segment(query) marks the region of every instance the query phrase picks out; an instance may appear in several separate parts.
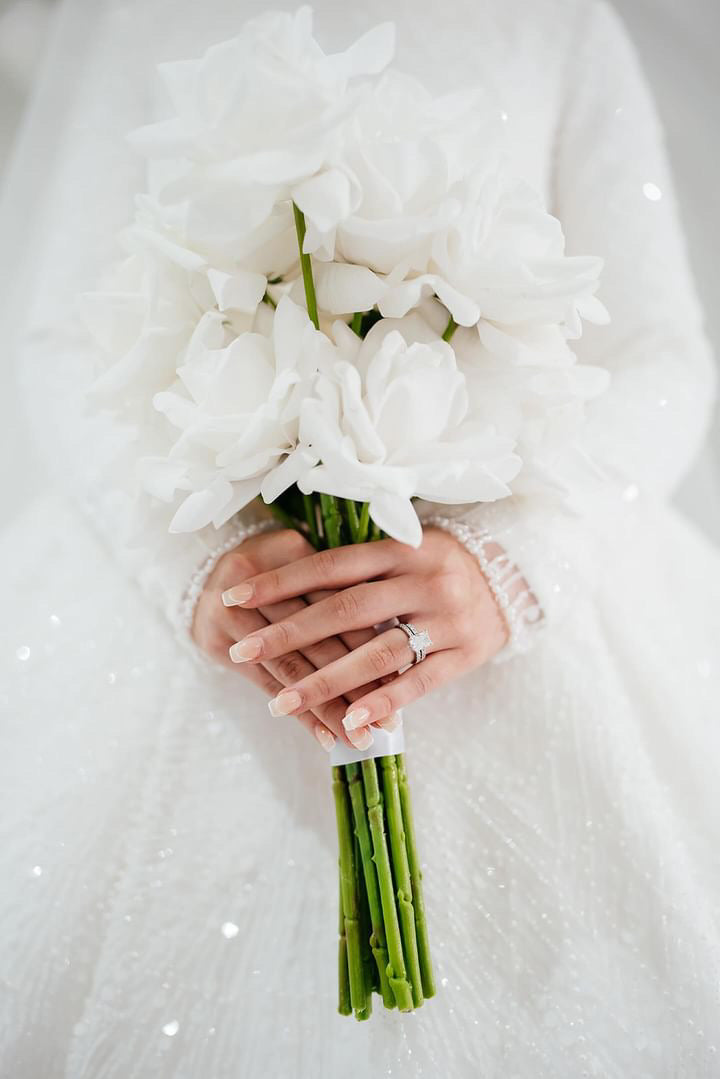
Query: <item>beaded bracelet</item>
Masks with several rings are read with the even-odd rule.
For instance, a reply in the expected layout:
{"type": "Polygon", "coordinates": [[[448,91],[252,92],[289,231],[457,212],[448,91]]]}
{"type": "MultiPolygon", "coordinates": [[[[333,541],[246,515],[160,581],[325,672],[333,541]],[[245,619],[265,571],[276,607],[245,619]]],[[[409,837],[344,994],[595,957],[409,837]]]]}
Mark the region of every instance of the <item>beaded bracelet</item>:
{"type": "Polygon", "coordinates": [[[247,539],[279,527],[277,520],[270,518],[253,524],[239,525],[228,539],[209,552],[208,556],[192,575],[179,606],[176,624],[180,630],[189,633],[192,627],[196,606],[208,579],[222,557],[247,539]]]}
{"type": "Polygon", "coordinates": [[[534,595],[528,588],[521,571],[503,550],[492,558],[487,557],[486,547],[497,542],[487,529],[473,527],[461,521],[440,516],[432,516],[423,521],[426,526],[435,526],[454,536],[477,560],[508,629],[508,639],[505,645],[494,658],[495,662],[503,661],[517,654],[526,652],[534,643],[535,631],[545,623],[545,616],[534,595]],[[508,589],[517,582],[522,582],[523,587],[512,597],[508,589]]]}

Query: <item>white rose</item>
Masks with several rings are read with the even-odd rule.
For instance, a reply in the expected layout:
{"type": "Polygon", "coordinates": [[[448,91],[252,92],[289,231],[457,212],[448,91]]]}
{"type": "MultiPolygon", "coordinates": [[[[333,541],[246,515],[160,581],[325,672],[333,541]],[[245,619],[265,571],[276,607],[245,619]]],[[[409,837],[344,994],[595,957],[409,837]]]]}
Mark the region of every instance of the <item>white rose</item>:
{"type": "Polygon", "coordinates": [[[495,500],[509,494],[508,482],[515,476],[522,462],[512,453],[513,441],[497,435],[492,425],[472,421],[468,414],[468,398],[464,375],[458,370],[453,349],[441,340],[413,340],[413,336],[430,337],[427,331],[414,335],[419,316],[403,325],[377,323],[363,342],[340,321],[333,327],[341,359],[319,373],[314,394],[302,404],[300,441],[319,463],[304,469],[297,482],[304,494],[316,491],[369,502],[371,518],[392,537],[417,547],[423,533],[411,501],[414,496],[449,503],[495,500]]]}
{"type": "Polygon", "coordinates": [[[525,346],[500,354],[485,348],[474,330],[460,329],[453,339],[458,365],[466,377],[473,416],[481,422],[493,422],[499,432],[516,441],[516,450],[524,465],[512,487],[515,493],[558,492],[565,494],[575,485],[585,485],[599,474],[584,446],[587,423],[586,404],[604,392],[609,382],[608,370],[589,364],[579,364],[563,338],[561,350],[552,350],[539,334],[536,350],[525,346]]]}
{"type": "Polygon", "coordinates": [[[430,269],[475,306],[469,317],[461,310],[451,312],[460,324],[471,325],[481,320],[479,328],[482,337],[484,325],[530,329],[552,325],[559,326],[567,337],[576,338],[581,335],[581,318],[599,322],[607,321],[607,312],[595,296],[603,260],[592,256],[566,256],[564,235],[559,221],[547,212],[539,195],[525,181],[491,173],[474,175],[465,184],[467,195],[462,200],[462,211],[447,230],[435,236],[430,269]]]}
{"type": "Polygon", "coordinates": [[[224,348],[208,348],[200,338],[191,345],[174,389],[155,395],[154,405],[181,434],[166,457],[145,458],[141,463],[141,478],[147,491],[168,502],[179,492],[189,492],[178,507],[169,529],[174,532],[194,531],[212,521],[217,528],[270,486],[269,502],[294,482],[306,459],[299,453],[289,457],[296,448],[300,407],[310,388],[324,351],[333,347],[324,335],[315,330],[305,313],[285,296],[275,312],[270,337],[254,331],[241,334],[224,348]]]}
{"type": "Polygon", "coordinates": [[[215,338],[215,347],[220,347],[235,335],[251,328],[267,285],[263,275],[222,262],[222,268],[184,245],[169,225],[162,227],[154,216],[152,200],[140,199],[137,220],[121,234],[122,245],[132,253],[109,273],[103,289],[79,296],[80,316],[101,349],[102,369],[89,395],[95,403],[127,413],[148,403],[154,393],[169,386],[175,378],[177,364],[205,316],[213,313],[217,324],[226,328],[215,338]]]}
{"type": "MultiPolygon", "coordinates": [[[[355,82],[377,74],[391,61],[394,50],[394,26],[387,22],[368,32],[340,54],[326,55],[312,34],[312,10],[304,5],[294,14],[272,11],[248,22],[235,38],[212,47],[199,59],[159,66],[176,115],[132,133],[131,142],[149,157],[185,159],[189,165],[181,176],[167,184],[160,195],[165,202],[186,203],[186,231],[193,244],[224,242],[225,252],[237,252],[239,245],[262,246],[264,230],[279,204],[293,198],[295,188],[327,168],[342,124],[355,105],[359,88],[355,82]]],[[[275,223],[287,230],[293,223],[286,210],[275,223]]]]}
{"type": "Polygon", "coordinates": [[[153,393],[170,384],[174,378],[178,355],[186,348],[203,313],[204,304],[198,301],[191,288],[191,275],[184,269],[153,252],[146,252],[129,257],[117,265],[98,291],[79,296],[80,315],[100,349],[101,370],[89,396],[95,404],[121,413],[147,405],[153,393]]]}
{"type": "Polygon", "coordinates": [[[345,231],[353,229],[355,217],[338,229],[337,248],[349,256],[349,262],[317,266],[318,297],[321,305],[340,315],[377,306],[384,317],[399,318],[431,296],[437,295],[459,326],[476,326],[485,348],[511,359],[522,351],[537,355],[568,353],[566,339],[581,336],[581,319],[602,323],[608,320],[607,311],[595,296],[603,260],[590,256],[565,256],[561,224],[544,209],[541,199],[526,182],[505,176],[496,158],[490,153],[486,169],[448,189],[440,213],[385,222],[375,230],[363,222],[363,244],[357,247],[345,241],[345,231]],[[371,258],[371,250],[379,251],[382,257],[371,258]],[[389,237],[382,240],[383,226],[389,237]]]}
{"type": "Polygon", "coordinates": [[[325,260],[335,258],[338,262],[365,266],[386,275],[402,263],[408,270],[426,267],[433,235],[461,209],[450,193],[455,183],[472,166],[478,144],[488,153],[487,129],[488,114],[481,104],[478,90],[434,99],[417,80],[390,70],[363,95],[342,128],[342,139],[331,169],[306,181],[294,194],[298,205],[304,211],[307,223],[306,250],[325,260]]]}

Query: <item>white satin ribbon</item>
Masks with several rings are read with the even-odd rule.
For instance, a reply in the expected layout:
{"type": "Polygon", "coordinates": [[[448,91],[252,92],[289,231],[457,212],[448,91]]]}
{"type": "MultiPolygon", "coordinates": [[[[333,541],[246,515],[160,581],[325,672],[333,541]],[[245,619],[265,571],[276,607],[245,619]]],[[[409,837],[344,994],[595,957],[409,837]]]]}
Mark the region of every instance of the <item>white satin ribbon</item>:
{"type": "Polygon", "coordinates": [[[393,731],[388,731],[382,728],[371,727],[374,742],[366,749],[362,750],[356,749],[337,738],[330,755],[330,766],[339,766],[389,755],[403,753],[405,749],[404,730],[401,713],[398,713],[401,721],[399,726],[393,731]]]}

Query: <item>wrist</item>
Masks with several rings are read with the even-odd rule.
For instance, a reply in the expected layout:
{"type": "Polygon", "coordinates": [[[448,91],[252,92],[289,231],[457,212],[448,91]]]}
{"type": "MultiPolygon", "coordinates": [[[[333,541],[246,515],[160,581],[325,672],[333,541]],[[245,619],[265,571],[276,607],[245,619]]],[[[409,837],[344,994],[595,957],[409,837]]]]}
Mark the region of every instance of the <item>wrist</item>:
{"type": "Polygon", "coordinates": [[[433,516],[424,521],[425,527],[436,527],[452,535],[475,559],[492,595],[507,631],[506,643],[494,657],[495,663],[525,652],[532,646],[536,632],[545,623],[545,616],[536,598],[519,568],[486,528],[472,526],[458,520],[440,516],[433,516]]]}

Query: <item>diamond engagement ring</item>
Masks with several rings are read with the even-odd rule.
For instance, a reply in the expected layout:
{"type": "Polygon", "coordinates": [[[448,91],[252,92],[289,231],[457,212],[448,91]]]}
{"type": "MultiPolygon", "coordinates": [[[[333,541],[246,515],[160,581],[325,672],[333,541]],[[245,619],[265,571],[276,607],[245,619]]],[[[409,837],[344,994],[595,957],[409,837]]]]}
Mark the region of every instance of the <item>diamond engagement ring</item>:
{"type": "Polygon", "coordinates": [[[398,627],[407,635],[409,645],[415,656],[414,664],[417,664],[426,658],[427,651],[432,645],[431,639],[427,630],[418,631],[412,624],[408,623],[399,622],[398,627]]]}

